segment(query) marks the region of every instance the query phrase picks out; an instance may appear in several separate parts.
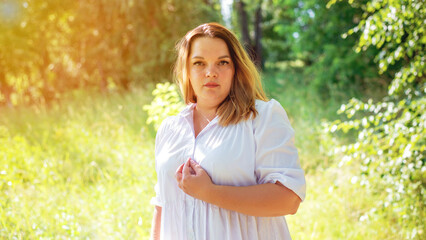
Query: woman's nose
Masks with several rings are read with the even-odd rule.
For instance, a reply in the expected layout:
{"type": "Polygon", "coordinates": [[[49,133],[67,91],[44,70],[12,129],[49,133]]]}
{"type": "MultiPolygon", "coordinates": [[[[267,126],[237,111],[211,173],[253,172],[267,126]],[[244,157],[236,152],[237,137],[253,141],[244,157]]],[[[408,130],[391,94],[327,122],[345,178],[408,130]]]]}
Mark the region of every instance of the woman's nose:
{"type": "Polygon", "coordinates": [[[216,71],[215,66],[212,66],[208,68],[206,72],[206,77],[211,78],[216,78],[217,76],[217,69],[216,71]]]}

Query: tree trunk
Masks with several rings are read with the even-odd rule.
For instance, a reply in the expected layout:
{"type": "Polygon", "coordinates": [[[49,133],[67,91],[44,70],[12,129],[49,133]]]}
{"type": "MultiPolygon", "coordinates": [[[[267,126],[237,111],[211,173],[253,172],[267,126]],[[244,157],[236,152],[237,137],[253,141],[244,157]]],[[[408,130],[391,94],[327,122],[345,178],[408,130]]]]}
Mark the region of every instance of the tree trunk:
{"type": "Polygon", "coordinates": [[[257,9],[256,8],[255,21],[255,37],[254,54],[255,58],[254,59],[255,64],[261,69],[263,69],[264,65],[264,63],[262,53],[262,42],[261,44],[262,32],[261,25],[262,21],[261,6],[261,2],[260,2],[257,9]]]}
{"type": "Polygon", "coordinates": [[[262,48],[260,40],[261,38],[261,29],[260,25],[262,20],[261,13],[261,2],[260,2],[256,12],[255,27],[255,45],[253,45],[249,34],[248,21],[248,17],[247,13],[245,9],[245,3],[241,0],[237,1],[237,6],[240,23],[241,30],[242,36],[242,43],[253,62],[260,68],[262,67],[262,48]]]}
{"type": "Polygon", "coordinates": [[[247,13],[245,10],[245,3],[241,0],[239,0],[237,3],[237,7],[239,15],[240,24],[242,36],[242,40],[243,44],[246,49],[250,54],[251,50],[252,46],[251,47],[251,42],[249,34],[248,25],[247,13]]]}

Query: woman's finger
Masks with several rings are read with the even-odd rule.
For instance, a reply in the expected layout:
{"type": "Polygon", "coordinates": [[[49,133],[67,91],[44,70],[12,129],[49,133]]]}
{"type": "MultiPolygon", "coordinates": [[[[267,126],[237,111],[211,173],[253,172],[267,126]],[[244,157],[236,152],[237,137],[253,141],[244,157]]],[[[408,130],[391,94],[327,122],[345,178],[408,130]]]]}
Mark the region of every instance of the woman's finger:
{"type": "Polygon", "coordinates": [[[180,182],[182,178],[182,172],[184,164],[181,164],[178,168],[175,174],[175,178],[176,178],[178,182],[180,182]]]}
{"type": "Polygon", "coordinates": [[[196,173],[193,168],[191,164],[192,162],[196,162],[194,161],[190,158],[188,158],[188,165],[190,169],[189,170],[191,175],[195,175],[196,173]]]}
{"type": "Polygon", "coordinates": [[[182,177],[182,173],[178,172],[175,174],[176,181],[177,180],[179,183],[181,181],[182,177]]]}
{"type": "Polygon", "coordinates": [[[198,175],[203,171],[205,170],[198,164],[198,163],[193,160],[190,160],[190,165],[193,170],[194,170],[194,174],[198,175]]]}
{"type": "Polygon", "coordinates": [[[190,169],[191,167],[189,165],[190,159],[187,160],[189,161],[186,161],[183,167],[183,172],[182,170],[183,176],[187,175],[191,175],[191,171],[190,169]]]}
{"type": "Polygon", "coordinates": [[[181,173],[182,173],[182,172],[184,165],[185,164],[181,164],[176,171],[177,174],[178,172],[181,173]]]}

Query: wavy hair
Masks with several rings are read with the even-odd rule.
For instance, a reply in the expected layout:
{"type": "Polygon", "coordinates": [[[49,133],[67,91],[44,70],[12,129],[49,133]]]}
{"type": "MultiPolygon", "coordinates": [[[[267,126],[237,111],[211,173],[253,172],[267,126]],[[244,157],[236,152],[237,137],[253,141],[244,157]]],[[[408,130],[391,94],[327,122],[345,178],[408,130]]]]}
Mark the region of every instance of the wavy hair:
{"type": "Polygon", "coordinates": [[[190,54],[192,44],[195,39],[202,37],[219,38],[225,41],[234,64],[235,70],[234,77],[229,94],[219,106],[217,109],[217,114],[219,117],[219,124],[223,126],[227,126],[231,124],[236,124],[241,121],[256,117],[258,113],[255,107],[255,99],[266,101],[268,100],[263,90],[259,73],[255,65],[246,52],[241,44],[233,33],[223,26],[217,23],[207,23],[199,26],[190,31],[180,40],[176,46],[178,54],[174,69],[175,80],[179,86],[186,104],[198,102],[189,79],[188,68],[188,58],[190,54]]]}

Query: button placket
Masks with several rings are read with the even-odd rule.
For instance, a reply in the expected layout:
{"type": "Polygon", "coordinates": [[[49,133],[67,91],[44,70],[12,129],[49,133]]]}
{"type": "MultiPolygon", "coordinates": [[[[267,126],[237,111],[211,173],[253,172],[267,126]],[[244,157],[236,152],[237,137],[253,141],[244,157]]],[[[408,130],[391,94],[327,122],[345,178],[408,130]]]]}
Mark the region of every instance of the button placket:
{"type": "Polygon", "coordinates": [[[194,220],[194,198],[188,195],[186,199],[186,204],[187,204],[186,208],[187,220],[187,234],[188,239],[195,239],[195,234],[194,229],[195,231],[194,220]]]}
{"type": "MultiPolygon", "coordinates": [[[[194,212],[194,204],[195,200],[192,196],[186,195],[185,203],[186,203],[187,228],[187,238],[191,240],[195,239],[194,212]]],[[[194,138],[192,138],[192,143],[190,148],[188,148],[187,153],[188,158],[190,158],[194,160],[194,156],[196,144],[197,140],[194,138]]]]}

